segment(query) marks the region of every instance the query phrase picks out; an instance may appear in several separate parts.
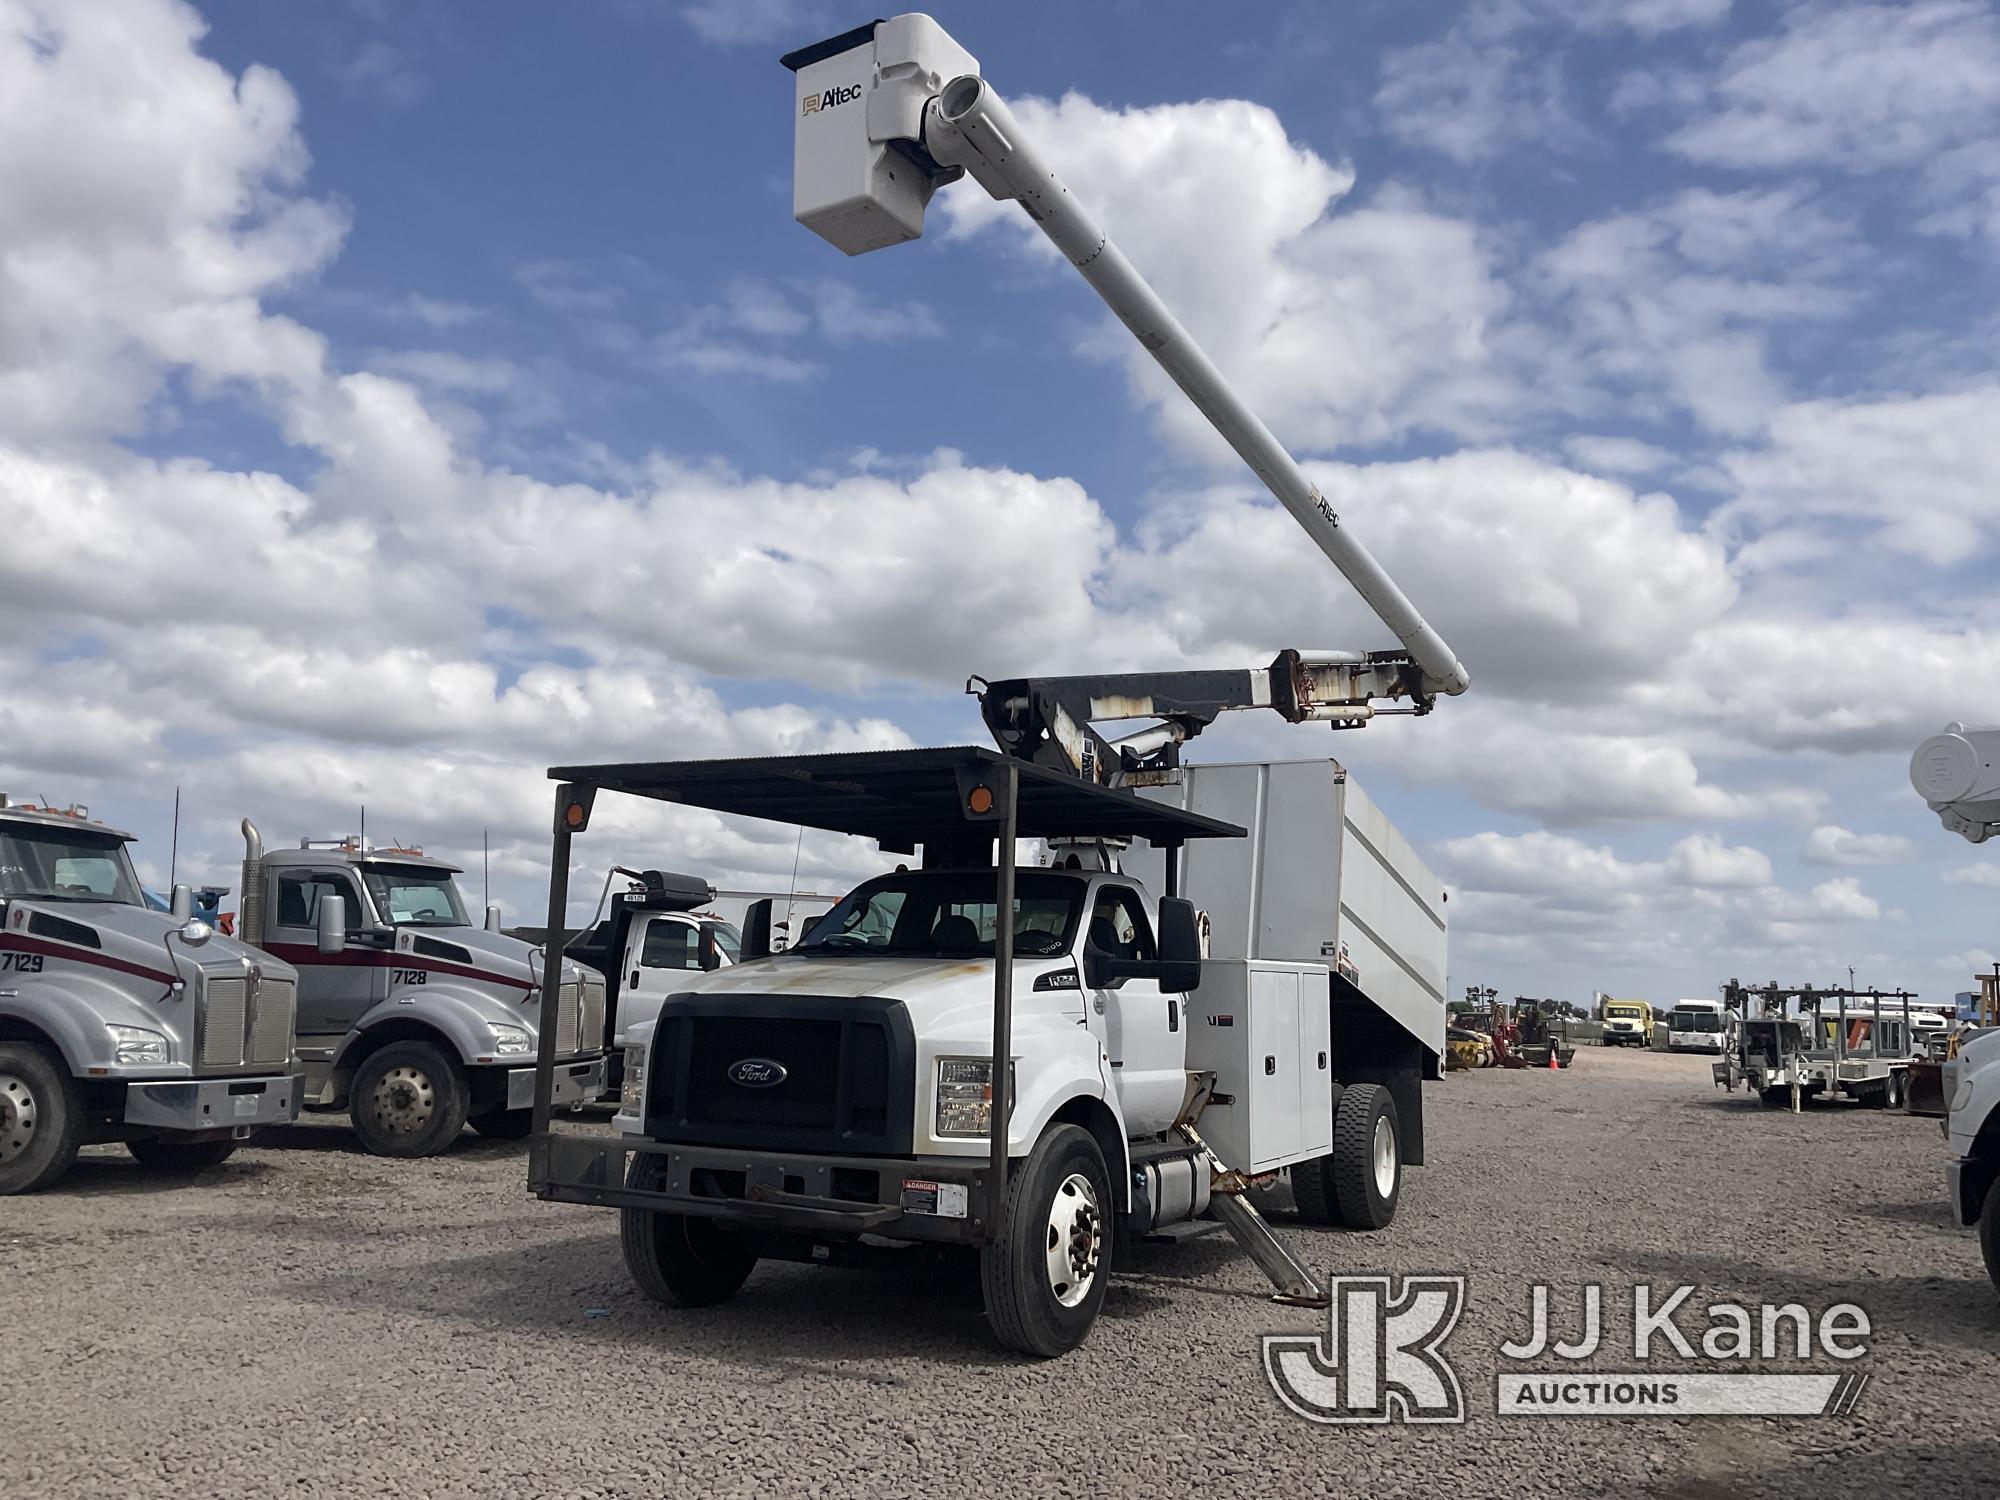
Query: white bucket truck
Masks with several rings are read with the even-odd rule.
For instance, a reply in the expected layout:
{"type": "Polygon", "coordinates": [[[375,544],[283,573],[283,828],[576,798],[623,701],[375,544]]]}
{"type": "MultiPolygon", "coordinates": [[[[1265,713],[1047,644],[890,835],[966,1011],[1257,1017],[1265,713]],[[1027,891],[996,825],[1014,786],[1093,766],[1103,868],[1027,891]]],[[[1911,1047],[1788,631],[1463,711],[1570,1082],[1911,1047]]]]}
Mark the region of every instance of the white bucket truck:
{"type": "MultiPolygon", "coordinates": [[[[973,748],[560,769],[551,911],[567,905],[562,872],[599,788],[870,837],[922,862],[862,883],[785,954],[766,954],[763,909],[746,919],[742,964],[688,975],[651,1022],[629,1029],[616,1142],[536,1131],[530,1183],[542,1198],[620,1207],[626,1263],[643,1291],[674,1306],[705,1305],[733,1296],[761,1258],[846,1262],[927,1245],[976,1249],[992,1328],[1005,1346],[1048,1357],[1080,1343],[1096,1317],[1119,1243],[1214,1211],[1289,1299],[1315,1301],[1318,1283],[1269,1233],[1243,1193],[1289,1170],[1302,1218],[1378,1229],[1395,1214],[1405,1161],[1421,1158],[1420,1079],[1437,1074],[1443,1001],[1422,1021],[1430,1046],[1323,963],[1245,954],[1202,961],[1193,903],[1149,890],[1111,855],[1119,843],[1178,851],[1196,841],[1254,839],[1250,856],[1289,860],[1327,832],[1295,930],[1266,942],[1296,950],[1309,923],[1330,944],[1336,903],[1360,926],[1368,892],[1351,832],[1275,801],[1267,813],[1302,833],[1295,851],[1224,819],[973,748]],[[1058,866],[1014,868],[1017,837],[1057,839],[1058,866]]],[[[1382,970],[1442,976],[1443,929],[1430,923],[1422,949],[1379,948],[1382,970]]],[[[1309,792],[1335,817],[1342,787],[1330,764],[1260,769],[1309,792]]],[[[1165,893],[1206,860],[1191,849],[1162,866],[1165,893]]],[[[1419,865],[1392,872],[1434,888],[1419,865]]]]}

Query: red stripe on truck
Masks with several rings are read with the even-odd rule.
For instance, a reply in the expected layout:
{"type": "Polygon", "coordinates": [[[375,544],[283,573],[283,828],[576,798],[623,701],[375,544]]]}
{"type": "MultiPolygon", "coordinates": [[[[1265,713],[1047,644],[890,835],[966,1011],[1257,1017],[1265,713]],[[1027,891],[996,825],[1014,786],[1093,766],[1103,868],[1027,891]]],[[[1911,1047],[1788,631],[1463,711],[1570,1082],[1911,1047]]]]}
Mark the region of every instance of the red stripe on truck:
{"type": "Polygon", "coordinates": [[[337,954],[324,954],[313,944],[269,943],[263,949],[301,969],[320,966],[342,967],[418,969],[479,980],[532,993],[535,987],[532,982],[468,966],[407,953],[345,950],[337,954]]]}
{"type": "Polygon", "coordinates": [[[63,959],[106,968],[163,984],[178,982],[178,975],[150,969],[142,965],[106,955],[96,950],[54,942],[12,933],[0,933],[0,951],[22,952],[63,959]]]}

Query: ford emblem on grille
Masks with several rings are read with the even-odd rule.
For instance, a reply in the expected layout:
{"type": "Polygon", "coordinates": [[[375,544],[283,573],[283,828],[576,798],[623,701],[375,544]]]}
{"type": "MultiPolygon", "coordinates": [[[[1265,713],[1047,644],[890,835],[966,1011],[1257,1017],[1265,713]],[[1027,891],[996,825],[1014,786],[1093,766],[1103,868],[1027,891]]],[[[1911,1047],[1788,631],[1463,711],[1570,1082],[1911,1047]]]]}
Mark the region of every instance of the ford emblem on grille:
{"type": "Polygon", "coordinates": [[[753,1057],[739,1060],[727,1068],[727,1077],[738,1086],[748,1088],[769,1088],[785,1082],[789,1071],[780,1063],[770,1059],[753,1057]]]}

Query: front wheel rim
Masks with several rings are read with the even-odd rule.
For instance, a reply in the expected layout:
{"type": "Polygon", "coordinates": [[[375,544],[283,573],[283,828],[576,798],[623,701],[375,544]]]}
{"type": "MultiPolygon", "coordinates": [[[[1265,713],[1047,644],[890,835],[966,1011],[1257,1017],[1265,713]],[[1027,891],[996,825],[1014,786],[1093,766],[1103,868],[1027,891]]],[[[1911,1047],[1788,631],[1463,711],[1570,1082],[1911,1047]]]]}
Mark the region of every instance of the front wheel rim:
{"type": "Polygon", "coordinates": [[[1385,1114],[1376,1120],[1371,1141],[1371,1165],[1377,1194],[1386,1200],[1394,1191],[1397,1171],[1394,1126],[1385,1114]]]}
{"type": "Polygon", "coordinates": [[[0,1073],[0,1164],[9,1163],[25,1153],[33,1143],[39,1112],[34,1094],[25,1081],[16,1075],[0,1073]]]}
{"type": "Polygon", "coordinates": [[[387,1071],[374,1087],[371,1097],[371,1111],[376,1122],[391,1134],[412,1135],[419,1133],[427,1126],[435,1112],[437,1102],[435,1086],[423,1069],[401,1065],[387,1071]]]}
{"type": "Polygon", "coordinates": [[[1104,1220],[1094,1186],[1082,1173],[1070,1173],[1057,1188],[1050,1205],[1045,1247],[1049,1290],[1061,1306],[1074,1308],[1088,1296],[1098,1276],[1104,1220]]]}

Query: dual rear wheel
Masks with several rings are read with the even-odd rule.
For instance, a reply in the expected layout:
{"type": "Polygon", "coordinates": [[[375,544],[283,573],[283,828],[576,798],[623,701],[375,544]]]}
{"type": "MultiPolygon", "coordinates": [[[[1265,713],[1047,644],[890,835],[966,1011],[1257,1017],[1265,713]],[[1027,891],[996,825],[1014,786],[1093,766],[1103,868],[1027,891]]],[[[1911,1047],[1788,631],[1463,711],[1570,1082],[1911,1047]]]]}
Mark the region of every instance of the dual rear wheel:
{"type": "Polygon", "coordinates": [[[1399,1124],[1392,1095],[1384,1085],[1357,1082],[1343,1088],[1334,1113],[1333,1148],[1328,1155],[1292,1166],[1289,1171],[1299,1218],[1314,1225],[1335,1225],[1357,1230],[1378,1230],[1393,1220],[1399,1200],[1402,1172],[1399,1124]]]}

